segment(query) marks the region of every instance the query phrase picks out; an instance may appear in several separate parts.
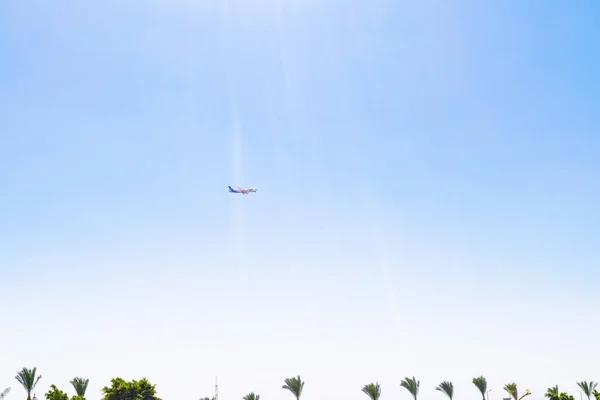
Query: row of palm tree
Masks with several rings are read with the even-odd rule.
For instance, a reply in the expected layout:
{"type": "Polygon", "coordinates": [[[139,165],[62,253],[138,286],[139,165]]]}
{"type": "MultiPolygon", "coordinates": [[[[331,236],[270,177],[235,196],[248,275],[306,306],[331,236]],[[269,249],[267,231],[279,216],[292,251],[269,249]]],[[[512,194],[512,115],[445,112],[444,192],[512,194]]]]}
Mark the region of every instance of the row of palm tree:
{"type": "MultiPolygon", "coordinates": [[[[31,400],[31,395],[42,376],[37,374],[37,367],[30,369],[24,368],[18,372],[15,378],[27,392],[27,400],[31,400]]],[[[285,379],[282,388],[293,394],[296,400],[300,400],[305,382],[298,376],[285,379]]],[[[600,400],[600,392],[597,391],[598,383],[594,381],[582,381],[576,383],[589,400],[600,400]]],[[[410,393],[414,400],[418,398],[420,386],[420,381],[413,376],[412,378],[406,377],[400,382],[400,386],[404,388],[410,393]]],[[[520,395],[516,383],[505,384],[504,389],[510,396],[505,400],[522,400],[531,394],[530,389],[526,390],[524,394],[520,395]]],[[[76,377],[70,381],[78,397],[85,398],[89,380],[80,377],[76,377]]],[[[363,386],[362,391],[372,400],[379,400],[381,393],[381,387],[379,383],[370,383],[363,386]]],[[[558,385],[548,389],[544,396],[551,400],[574,400],[573,396],[559,391],[558,385]]],[[[472,382],[482,395],[482,400],[486,400],[486,396],[489,392],[486,377],[481,376],[473,378],[472,382]]],[[[443,380],[435,389],[447,396],[449,400],[453,400],[454,394],[453,382],[443,380]]],[[[252,392],[243,397],[243,400],[260,400],[260,395],[252,392]]],[[[0,400],[2,400],[10,388],[8,388],[0,395],[0,400]]],[[[212,400],[207,397],[200,400],[212,400]]]]}
{"type": "MultiPolygon", "coordinates": [[[[36,386],[42,377],[42,376],[37,374],[37,367],[30,369],[23,367],[14,378],[20,383],[27,393],[27,400],[31,400],[31,395],[34,391],[36,386]]],[[[79,377],[75,377],[70,382],[74,389],[78,397],[85,398],[85,394],[90,380],[79,377]]],[[[3,393],[4,394],[8,392],[11,388],[7,388],[3,393]]],[[[2,396],[1,400],[5,396],[2,396]]]]}
{"type": "MultiPolygon", "coordinates": [[[[285,379],[285,383],[282,388],[292,393],[297,400],[300,400],[301,395],[304,387],[304,383],[299,376],[285,379]]],[[[582,381],[577,383],[578,386],[587,397],[588,400],[600,400],[600,392],[597,391],[598,383],[593,381],[582,381]]],[[[413,376],[412,378],[406,377],[401,381],[400,386],[404,388],[410,393],[414,400],[417,400],[420,386],[420,381],[413,376]]],[[[517,384],[513,382],[505,385],[504,389],[510,396],[505,400],[522,400],[532,394],[528,388],[523,395],[519,395],[517,384]]],[[[362,388],[362,392],[366,394],[370,400],[379,400],[381,393],[381,387],[379,383],[369,383],[362,388]]],[[[559,391],[558,386],[555,386],[548,389],[544,396],[551,400],[574,400],[573,396],[559,391]]],[[[486,395],[488,395],[488,384],[485,377],[481,376],[473,378],[472,382],[479,391],[482,397],[482,400],[486,400],[486,395]]],[[[436,390],[446,395],[449,400],[453,400],[454,394],[454,387],[452,382],[448,381],[442,381],[436,388],[436,390]]],[[[243,397],[243,400],[259,400],[260,396],[253,392],[243,397]]]]}
{"type": "MultiPolygon", "coordinates": [[[[593,397],[600,400],[600,393],[596,391],[598,383],[593,381],[576,382],[579,387],[589,400],[593,397]]],[[[415,377],[409,378],[407,377],[401,381],[400,386],[405,388],[412,396],[414,400],[416,400],[419,392],[420,382],[415,377]]],[[[531,391],[527,389],[524,394],[520,395],[516,383],[505,384],[504,389],[510,396],[505,400],[521,400],[527,396],[531,395],[531,391]]],[[[574,400],[573,396],[567,394],[563,392],[559,392],[558,385],[548,389],[544,396],[551,400],[574,400]]],[[[482,397],[482,400],[486,400],[486,396],[489,392],[486,377],[480,376],[472,379],[472,382],[479,391],[482,397]]],[[[362,391],[369,396],[370,400],[378,400],[381,393],[380,385],[372,383],[364,386],[362,391]]],[[[435,389],[444,394],[451,400],[453,400],[454,394],[454,390],[453,383],[449,381],[442,381],[435,389]]]]}

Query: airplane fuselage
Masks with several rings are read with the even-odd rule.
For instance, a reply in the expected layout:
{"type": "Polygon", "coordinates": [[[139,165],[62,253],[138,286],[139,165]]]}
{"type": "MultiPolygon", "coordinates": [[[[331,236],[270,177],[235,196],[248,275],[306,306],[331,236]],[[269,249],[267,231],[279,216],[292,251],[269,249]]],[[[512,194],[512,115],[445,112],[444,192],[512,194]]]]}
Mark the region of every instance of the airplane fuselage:
{"type": "Polygon", "coordinates": [[[258,189],[254,188],[246,189],[242,188],[234,189],[230,186],[228,186],[230,194],[231,193],[240,193],[244,195],[250,193],[256,193],[258,189]]]}

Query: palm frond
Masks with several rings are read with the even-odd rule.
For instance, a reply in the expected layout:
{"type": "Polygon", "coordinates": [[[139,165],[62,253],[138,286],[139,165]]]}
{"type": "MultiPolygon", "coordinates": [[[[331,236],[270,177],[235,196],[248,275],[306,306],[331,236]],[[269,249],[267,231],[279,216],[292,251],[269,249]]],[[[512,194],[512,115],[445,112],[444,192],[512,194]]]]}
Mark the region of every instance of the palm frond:
{"type": "Polygon", "coordinates": [[[598,384],[597,382],[591,381],[590,382],[586,381],[581,381],[583,382],[578,382],[577,384],[579,387],[588,398],[588,400],[593,396],[595,391],[598,384]]]}
{"type": "Polygon", "coordinates": [[[508,392],[511,397],[513,397],[514,400],[518,400],[518,389],[516,383],[511,383],[507,384],[504,386],[504,390],[508,392]]]}
{"type": "Polygon", "coordinates": [[[513,382],[505,385],[504,390],[508,392],[512,397],[515,400],[521,400],[525,397],[531,395],[531,391],[527,388],[525,394],[519,397],[518,394],[518,389],[516,383],[513,382]]]}
{"type": "Polygon", "coordinates": [[[558,400],[560,396],[559,397],[560,394],[559,389],[557,385],[553,386],[555,387],[548,388],[544,396],[551,400],[558,400]]]}
{"type": "Polygon", "coordinates": [[[285,379],[285,383],[282,387],[282,388],[291,392],[296,398],[298,400],[300,399],[303,389],[304,385],[304,381],[303,383],[299,374],[297,377],[287,378],[285,379]]]}
{"type": "Polygon", "coordinates": [[[260,399],[260,395],[257,395],[253,392],[251,392],[243,397],[243,400],[258,400],[260,399]]]}
{"type": "Polygon", "coordinates": [[[23,387],[27,392],[28,395],[27,400],[31,400],[31,393],[35,388],[37,384],[42,377],[41,375],[37,376],[37,368],[28,369],[24,367],[21,371],[18,372],[15,378],[23,387]]]}
{"type": "Polygon", "coordinates": [[[440,385],[436,387],[436,390],[440,391],[448,396],[450,400],[452,400],[453,396],[453,386],[452,382],[448,381],[443,381],[440,385]]]}
{"type": "Polygon", "coordinates": [[[362,388],[362,392],[366,394],[372,400],[379,400],[381,393],[381,388],[379,383],[371,383],[366,385],[362,388]]]}
{"type": "Polygon", "coordinates": [[[416,380],[416,379],[414,376],[411,378],[406,377],[401,381],[400,386],[403,387],[408,390],[411,395],[413,396],[414,400],[418,400],[417,399],[420,383],[420,381],[416,380]]]}
{"type": "Polygon", "coordinates": [[[74,388],[76,392],[77,396],[84,397],[89,383],[89,379],[85,379],[80,377],[74,377],[70,382],[74,388]]]}
{"type": "Polygon", "coordinates": [[[485,396],[487,391],[487,381],[485,377],[483,376],[478,376],[480,377],[473,378],[472,382],[477,388],[481,393],[483,400],[485,400],[485,396]]]}

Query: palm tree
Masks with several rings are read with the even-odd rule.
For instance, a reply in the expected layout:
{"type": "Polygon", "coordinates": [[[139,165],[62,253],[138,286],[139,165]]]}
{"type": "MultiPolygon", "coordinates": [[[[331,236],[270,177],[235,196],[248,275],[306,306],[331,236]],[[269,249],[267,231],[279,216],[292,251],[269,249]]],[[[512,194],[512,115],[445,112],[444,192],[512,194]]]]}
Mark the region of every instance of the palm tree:
{"type": "Polygon", "coordinates": [[[555,387],[548,388],[546,394],[545,392],[544,397],[546,397],[550,400],[559,400],[560,396],[560,393],[557,385],[553,386],[555,387]]]}
{"type": "Polygon", "coordinates": [[[37,368],[35,367],[32,369],[28,369],[24,367],[21,371],[18,372],[15,378],[23,387],[27,392],[27,400],[31,400],[31,393],[35,388],[37,384],[42,377],[41,375],[37,376],[37,368]]]}
{"type": "Polygon", "coordinates": [[[250,393],[243,397],[243,400],[260,400],[260,395],[257,395],[253,392],[250,393]]]}
{"type": "Polygon", "coordinates": [[[436,387],[436,391],[437,390],[445,394],[449,397],[449,400],[453,400],[453,386],[452,382],[448,381],[443,381],[440,385],[436,387]]]}
{"type": "Polygon", "coordinates": [[[400,386],[403,387],[408,390],[413,397],[414,400],[418,400],[417,399],[420,383],[420,381],[416,380],[416,379],[414,376],[411,378],[406,377],[401,381],[400,386]]]}
{"type": "Polygon", "coordinates": [[[85,394],[89,383],[89,379],[85,379],[80,377],[75,377],[74,379],[70,381],[76,392],[77,396],[81,397],[85,397],[85,394]]]}
{"type": "Polygon", "coordinates": [[[527,389],[525,394],[520,397],[518,395],[518,391],[516,383],[513,382],[505,385],[504,390],[505,390],[511,395],[514,400],[521,400],[525,397],[531,394],[531,392],[527,389]]]}
{"type": "Polygon", "coordinates": [[[482,395],[482,400],[486,400],[487,385],[487,381],[485,377],[483,376],[478,376],[480,377],[473,378],[472,383],[478,388],[482,395]]]}
{"type": "Polygon", "coordinates": [[[304,382],[301,379],[300,375],[296,376],[298,377],[294,377],[285,379],[285,385],[282,386],[282,388],[290,391],[296,398],[296,400],[299,400],[304,386],[304,382]]]}
{"type": "Polygon", "coordinates": [[[587,396],[588,400],[593,396],[595,391],[598,384],[598,383],[593,381],[587,382],[588,381],[584,381],[576,383],[586,396],[587,396]]]}
{"type": "Polygon", "coordinates": [[[366,385],[362,388],[362,392],[366,394],[372,400],[379,400],[381,393],[381,388],[379,383],[371,383],[366,385]]]}

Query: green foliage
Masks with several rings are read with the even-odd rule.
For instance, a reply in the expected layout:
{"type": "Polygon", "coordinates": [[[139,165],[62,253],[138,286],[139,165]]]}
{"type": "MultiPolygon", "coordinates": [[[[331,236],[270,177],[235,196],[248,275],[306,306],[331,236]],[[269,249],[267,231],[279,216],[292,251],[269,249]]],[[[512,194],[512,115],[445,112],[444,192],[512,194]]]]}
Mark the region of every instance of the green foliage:
{"type": "Polygon", "coordinates": [[[400,386],[403,387],[408,390],[415,400],[417,400],[418,393],[420,384],[420,381],[416,380],[416,379],[414,376],[411,378],[406,377],[401,381],[400,386]]]}
{"type": "Polygon", "coordinates": [[[587,382],[589,381],[583,381],[576,383],[579,387],[587,397],[588,399],[589,400],[592,396],[596,397],[595,394],[597,393],[596,390],[598,383],[593,381],[587,382]]]}
{"type": "Polygon", "coordinates": [[[45,394],[45,398],[48,400],[69,400],[69,396],[64,391],[60,390],[53,384],[52,384],[49,391],[45,394]]]}
{"type": "Polygon", "coordinates": [[[487,381],[485,377],[483,376],[478,376],[480,377],[473,378],[472,383],[478,388],[481,393],[482,397],[483,400],[486,400],[487,385],[487,381]]]}
{"type": "Polygon", "coordinates": [[[76,396],[85,399],[85,395],[89,383],[89,379],[85,379],[80,377],[75,377],[70,382],[74,388],[76,392],[76,396]]]}
{"type": "Polygon", "coordinates": [[[531,394],[531,392],[527,389],[525,394],[520,397],[518,395],[518,389],[516,383],[513,382],[505,385],[504,390],[508,392],[514,400],[521,400],[525,397],[531,394]]]}
{"type": "Polygon", "coordinates": [[[560,392],[557,385],[555,386],[547,389],[547,391],[544,395],[544,397],[546,397],[550,400],[574,400],[574,396],[568,394],[564,392],[560,392]]]}
{"type": "Polygon", "coordinates": [[[289,391],[295,396],[297,400],[299,400],[303,390],[304,384],[304,383],[301,379],[300,375],[296,376],[298,377],[294,377],[285,379],[285,384],[281,387],[284,389],[289,391]]]}
{"type": "MultiPolygon", "coordinates": [[[[156,396],[156,385],[151,384],[147,379],[125,381],[122,377],[112,378],[110,387],[106,385],[102,390],[103,396],[101,400],[162,400],[156,396]]],[[[77,393],[69,399],[67,393],[59,389],[53,384],[45,395],[46,400],[86,400],[85,396],[90,380],[75,376],[70,382],[77,393]]],[[[42,376],[37,374],[37,367],[30,369],[24,368],[18,372],[15,378],[27,392],[27,400],[31,400],[31,395],[42,376]]],[[[295,396],[296,400],[300,400],[304,388],[304,384],[299,374],[298,376],[285,379],[285,384],[281,387],[295,396]]],[[[596,390],[598,383],[593,381],[581,381],[576,383],[589,400],[600,400],[600,392],[596,390]]],[[[406,377],[401,381],[400,386],[405,388],[412,396],[416,400],[419,394],[420,382],[413,376],[412,378],[406,377]]],[[[574,396],[564,392],[560,392],[558,386],[556,385],[547,389],[544,397],[550,400],[575,400],[574,396]]],[[[363,386],[362,391],[372,400],[379,400],[381,395],[381,387],[379,383],[370,383],[363,386]]],[[[510,396],[510,400],[522,400],[527,396],[532,395],[528,388],[523,395],[519,396],[517,384],[513,382],[505,385],[504,389],[510,396]]],[[[443,381],[435,389],[445,394],[449,400],[453,400],[454,392],[453,383],[449,381],[443,381]]],[[[487,381],[485,377],[480,376],[472,379],[472,383],[476,386],[482,395],[482,399],[486,400],[487,388],[487,381]]],[[[260,396],[251,391],[241,400],[260,400],[260,396]]],[[[0,400],[4,399],[5,395],[10,391],[10,387],[0,394],[0,400]]],[[[215,397],[206,397],[199,400],[216,400],[215,397]]]]}
{"type": "Polygon", "coordinates": [[[372,400],[379,400],[381,393],[381,388],[379,383],[371,383],[366,385],[362,388],[362,392],[366,394],[372,400]]]}
{"type": "Polygon", "coordinates": [[[111,379],[111,387],[105,387],[101,390],[104,395],[103,400],[162,400],[156,396],[156,392],[155,385],[152,385],[145,377],[138,381],[134,380],[130,381],[126,381],[119,377],[111,379]]]}
{"type": "Polygon", "coordinates": [[[518,396],[518,389],[516,385],[516,383],[510,383],[505,385],[504,390],[508,392],[511,397],[513,397],[513,399],[517,400],[518,396]]]}
{"type": "Polygon", "coordinates": [[[253,392],[251,392],[243,397],[243,400],[260,400],[260,395],[257,395],[253,392]]]}
{"type": "Polygon", "coordinates": [[[547,391],[544,395],[544,397],[546,397],[550,400],[558,400],[559,398],[560,393],[559,392],[558,386],[557,385],[553,387],[547,389],[547,391]]]}
{"type": "Polygon", "coordinates": [[[35,367],[32,369],[28,369],[24,367],[21,371],[18,372],[15,378],[23,387],[27,393],[27,400],[31,400],[31,393],[35,388],[42,376],[37,374],[37,368],[35,367]]]}
{"type": "Polygon", "coordinates": [[[453,391],[453,386],[452,382],[448,381],[443,381],[437,388],[436,386],[436,390],[441,392],[445,394],[449,397],[450,400],[452,400],[454,392],[453,391]]]}

